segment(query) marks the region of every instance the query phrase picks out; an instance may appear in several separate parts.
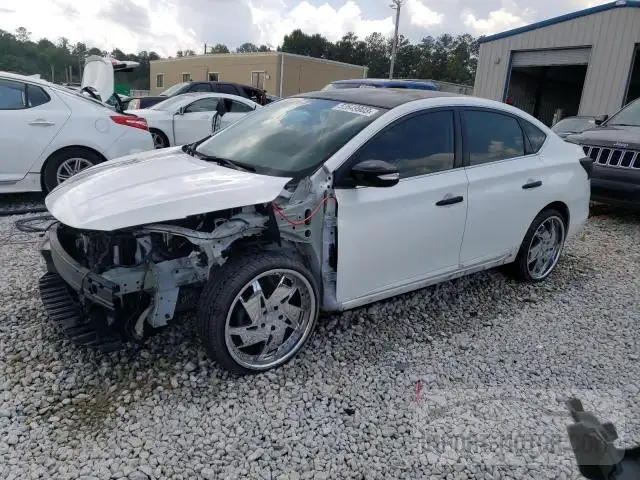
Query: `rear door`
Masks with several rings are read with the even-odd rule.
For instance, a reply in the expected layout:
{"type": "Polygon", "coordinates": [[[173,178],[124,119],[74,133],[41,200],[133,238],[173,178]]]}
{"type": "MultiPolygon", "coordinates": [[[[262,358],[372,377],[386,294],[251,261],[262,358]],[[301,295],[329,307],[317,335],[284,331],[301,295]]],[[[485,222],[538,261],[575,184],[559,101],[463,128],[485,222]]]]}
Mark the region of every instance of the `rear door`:
{"type": "Polygon", "coordinates": [[[68,107],[52,92],[48,92],[43,87],[6,78],[0,78],[0,145],[3,149],[0,153],[0,182],[15,182],[21,180],[29,171],[32,165],[40,158],[44,151],[61,130],[71,113],[68,107]]]}
{"type": "Polygon", "coordinates": [[[176,145],[183,145],[195,142],[204,138],[212,133],[213,129],[213,118],[219,98],[211,97],[196,100],[187,105],[183,115],[174,115],[174,129],[176,145]]]}
{"type": "Polygon", "coordinates": [[[500,259],[518,249],[531,222],[548,201],[547,176],[544,163],[538,153],[541,143],[534,148],[517,117],[501,111],[482,108],[464,108],[461,113],[461,121],[463,129],[465,168],[469,182],[467,222],[460,257],[462,267],[476,265],[500,259]]]}

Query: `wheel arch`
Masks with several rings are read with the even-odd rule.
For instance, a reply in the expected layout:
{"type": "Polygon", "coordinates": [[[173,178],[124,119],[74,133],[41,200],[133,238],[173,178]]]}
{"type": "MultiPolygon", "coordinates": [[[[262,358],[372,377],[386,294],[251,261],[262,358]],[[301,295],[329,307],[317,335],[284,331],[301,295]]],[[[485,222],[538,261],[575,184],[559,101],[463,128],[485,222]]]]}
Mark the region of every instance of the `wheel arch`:
{"type": "Polygon", "coordinates": [[[56,150],[51,153],[46,159],[42,165],[40,172],[40,180],[42,191],[45,192],[46,188],[44,178],[46,169],[50,161],[56,156],[61,153],[65,152],[69,150],[77,149],[84,150],[96,155],[101,159],[100,163],[107,161],[107,158],[101,153],[97,150],[91,147],[84,145],[67,145],[56,150]]]}
{"type": "Polygon", "coordinates": [[[163,136],[166,141],[168,147],[172,146],[171,140],[170,139],[168,135],[162,129],[155,126],[153,127],[149,127],[149,132],[150,134],[154,132],[155,132],[163,136]]]}
{"type": "Polygon", "coordinates": [[[541,213],[546,210],[553,209],[558,210],[562,214],[565,225],[568,230],[570,222],[571,217],[570,216],[570,212],[569,208],[565,202],[559,201],[555,201],[547,205],[536,214],[536,217],[541,213]]]}

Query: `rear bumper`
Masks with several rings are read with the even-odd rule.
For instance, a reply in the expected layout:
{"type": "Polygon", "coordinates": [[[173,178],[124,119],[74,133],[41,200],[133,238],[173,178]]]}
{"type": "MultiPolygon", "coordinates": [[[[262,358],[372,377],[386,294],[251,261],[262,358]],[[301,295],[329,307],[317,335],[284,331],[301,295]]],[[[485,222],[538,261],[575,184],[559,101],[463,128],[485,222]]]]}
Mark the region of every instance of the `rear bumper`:
{"type": "Polygon", "coordinates": [[[596,166],[591,182],[591,198],[593,201],[610,204],[631,207],[640,208],[640,169],[615,168],[611,167],[602,167],[596,166]]]}
{"type": "Polygon", "coordinates": [[[152,140],[151,132],[127,126],[122,128],[127,129],[121,137],[120,137],[107,149],[106,154],[107,159],[109,160],[154,149],[153,138],[152,140]]]}
{"type": "Polygon", "coordinates": [[[116,293],[120,290],[118,285],[87,269],[66,253],[58,238],[58,224],[49,228],[47,240],[40,246],[40,252],[46,263],[48,273],[58,274],[69,288],[78,294],[81,303],[91,302],[113,312],[116,308],[116,293]]]}

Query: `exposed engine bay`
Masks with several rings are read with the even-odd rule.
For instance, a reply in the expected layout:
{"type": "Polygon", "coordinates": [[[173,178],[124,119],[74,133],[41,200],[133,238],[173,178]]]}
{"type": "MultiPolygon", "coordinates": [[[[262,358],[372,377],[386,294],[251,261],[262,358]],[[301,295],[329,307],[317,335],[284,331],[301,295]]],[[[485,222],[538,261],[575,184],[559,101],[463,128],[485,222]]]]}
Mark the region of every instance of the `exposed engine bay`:
{"type": "MultiPolygon", "coordinates": [[[[80,315],[96,324],[104,325],[126,339],[141,342],[158,329],[167,325],[179,312],[196,308],[202,287],[231,256],[240,255],[248,249],[286,249],[301,258],[323,287],[324,296],[323,305],[330,310],[335,305],[336,253],[336,204],[327,177],[321,183],[308,178],[288,184],[274,202],[190,216],[183,219],[110,231],[81,230],[58,223],[52,231],[58,247],[78,265],[73,271],[84,271],[83,278],[78,277],[79,288],[70,291],[82,311],[80,315]],[[105,289],[113,291],[111,300],[102,301],[100,296],[105,289]]],[[[63,274],[53,264],[52,254],[44,251],[53,248],[53,239],[42,253],[47,261],[49,272],[63,274]]],[[[65,277],[66,284],[73,285],[73,281],[65,277]]]]}

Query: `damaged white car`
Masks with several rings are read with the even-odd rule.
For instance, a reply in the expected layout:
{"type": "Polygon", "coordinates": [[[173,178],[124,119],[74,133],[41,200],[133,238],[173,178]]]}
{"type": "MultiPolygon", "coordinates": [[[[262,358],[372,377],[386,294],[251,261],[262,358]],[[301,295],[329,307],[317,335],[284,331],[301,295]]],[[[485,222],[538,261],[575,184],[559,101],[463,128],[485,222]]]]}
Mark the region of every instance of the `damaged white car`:
{"type": "Polygon", "coordinates": [[[116,349],[124,339],[142,343],[149,335],[173,321],[182,310],[197,308],[201,339],[209,355],[227,370],[240,374],[260,372],[284,364],[298,353],[312,333],[320,311],[342,311],[456,277],[510,263],[516,276],[527,281],[545,280],[557,264],[566,238],[580,229],[588,216],[590,162],[577,146],[564,142],[533,117],[503,103],[435,92],[354,89],[317,92],[287,98],[263,108],[197,144],[128,156],[82,171],[48,194],[45,204],[57,221],[50,229],[41,250],[48,269],[40,284],[42,298],[50,317],[78,343],[116,349]]]}

